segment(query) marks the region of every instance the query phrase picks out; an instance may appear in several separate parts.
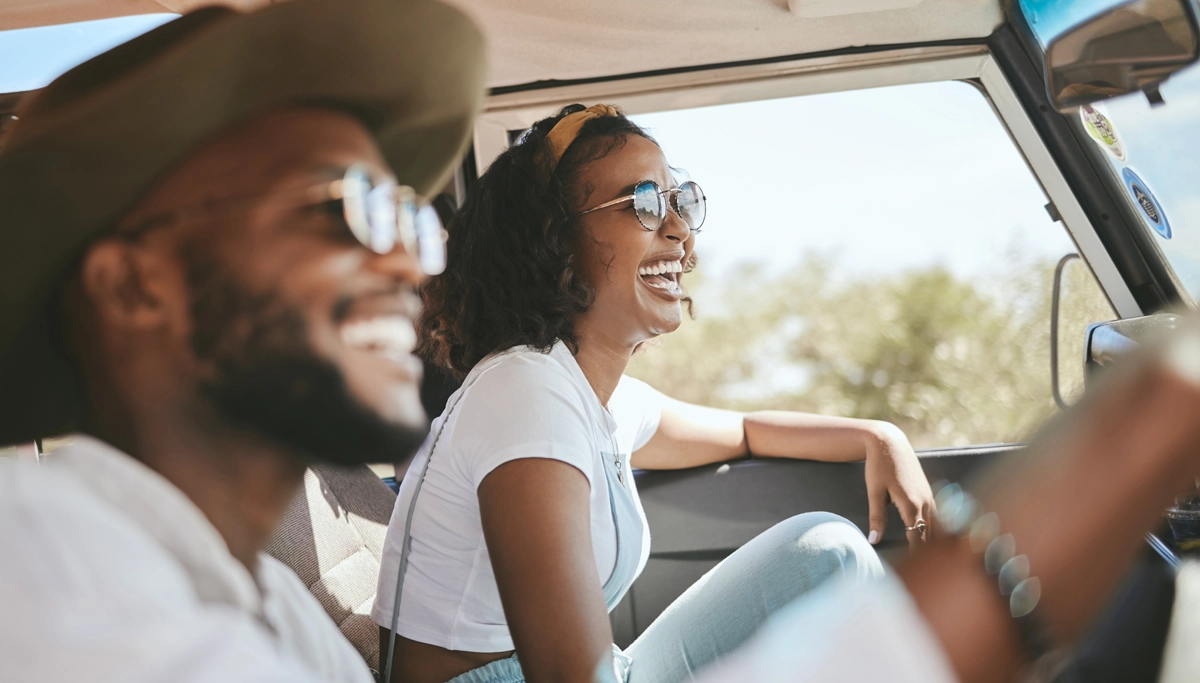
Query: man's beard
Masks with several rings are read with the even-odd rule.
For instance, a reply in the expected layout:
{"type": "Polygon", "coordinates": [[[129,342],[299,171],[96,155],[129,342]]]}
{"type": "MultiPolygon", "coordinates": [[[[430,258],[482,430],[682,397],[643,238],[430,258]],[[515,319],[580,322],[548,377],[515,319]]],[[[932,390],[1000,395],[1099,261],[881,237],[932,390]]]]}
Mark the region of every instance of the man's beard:
{"type": "Polygon", "coordinates": [[[249,428],[304,457],[339,465],[407,460],[427,436],[427,428],[388,422],[352,395],[339,368],[312,349],[304,314],[273,294],[253,295],[237,284],[214,259],[199,254],[201,249],[191,249],[185,259],[188,283],[193,296],[191,311],[193,330],[190,347],[198,360],[212,369],[212,375],[199,381],[199,392],[237,426],[249,428]]]}

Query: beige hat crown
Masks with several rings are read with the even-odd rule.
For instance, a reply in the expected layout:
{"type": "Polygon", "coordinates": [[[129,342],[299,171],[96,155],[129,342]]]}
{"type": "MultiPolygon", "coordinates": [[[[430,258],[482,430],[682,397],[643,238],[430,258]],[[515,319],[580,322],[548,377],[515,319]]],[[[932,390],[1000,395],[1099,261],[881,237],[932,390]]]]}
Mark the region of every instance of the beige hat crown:
{"type": "Polygon", "coordinates": [[[72,430],[81,414],[82,400],[75,372],[60,349],[55,293],[88,242],[106,230],[162,174],[204,140],[249,115],[280,104],[328,103],[355,112],[374,135],[398,179],[425,194],[441,187],[466,147],[484,96],[483,39],[478,29],[459,11],[435,0],[289,0],[246,15],[223,7],[208,7],[185,15],[73,68],[23,104],[0,156],[0,387],[0,446],[72,430]]]}

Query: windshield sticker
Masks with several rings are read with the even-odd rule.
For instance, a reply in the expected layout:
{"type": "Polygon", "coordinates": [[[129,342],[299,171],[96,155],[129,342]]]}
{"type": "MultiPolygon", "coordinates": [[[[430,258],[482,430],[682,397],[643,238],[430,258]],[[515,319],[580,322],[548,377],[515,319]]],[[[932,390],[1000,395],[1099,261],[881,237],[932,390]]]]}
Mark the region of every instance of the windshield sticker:
{"type": "Polygon", "coordinates": [[[1161,205],[1145,183],[1132,169],[1126,168],[1122,172],[1122,177],[1131,197],[1153,229],[1165,239],[1171,239],[1172,231],[1169,222],[1161,205]]]}
{"type": "Polygon", "coordinates": [[[1126,150],[1116,131],[1115,127],[1109,118],[1101,111],[1089,105],[1082,105],[1079,110],[1082,122],[1090,137],[1101,147],[1112,156],[1122,162],[1127,161],[1126,150]]]}

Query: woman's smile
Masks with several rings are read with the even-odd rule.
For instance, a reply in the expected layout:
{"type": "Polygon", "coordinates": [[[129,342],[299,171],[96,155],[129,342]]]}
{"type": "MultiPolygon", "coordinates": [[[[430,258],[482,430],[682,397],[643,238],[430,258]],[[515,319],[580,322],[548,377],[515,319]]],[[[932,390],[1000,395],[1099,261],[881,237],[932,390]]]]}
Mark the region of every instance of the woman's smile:
{"type": "Polygon", "coordinates": [[[642,284],[653,290],[656,295],[661,296],[671,301],[681,301],[683,294],[679,281],[680,275],[683,271],[682,260],[685,255],[681,252],[666,258],[656,256],[645,262],[638,269],[638,278],[642,284]]]}
{"type": "Polygon", "coordinates": [[[640,217],[633,201],[604,206],[616,200],[633,199],[637,187],[651,181],[665,192],[672,192],[677,186],[672,169],[662,151],[654,141],[631,134],[605,156],[588,163],[583,169],[589,179],[588,195],[578,201],[584,237],[579,254],[585,277],[595,293],[590,307],[577,322],[595,335],[621,340],[633,346],[642,341],[675,330],[682,321],[682,303],[686,298],[681,282],[687,260],[694,247],[694,237],[684,219],[660,192],[662,218],[651,215],[640,217]]]}

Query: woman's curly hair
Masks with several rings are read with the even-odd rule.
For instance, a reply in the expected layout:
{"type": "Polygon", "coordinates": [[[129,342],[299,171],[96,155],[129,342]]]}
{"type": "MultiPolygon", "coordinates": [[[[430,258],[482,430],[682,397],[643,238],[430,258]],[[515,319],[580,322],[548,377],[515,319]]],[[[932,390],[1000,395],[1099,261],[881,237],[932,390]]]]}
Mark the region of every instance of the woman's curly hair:
{"type": "Polygon", "coordinates": [[[574,209],[592,192],[580,175],[581,167],[622,147],[630,134],[654,139],[624,115],[600,117],[587,121],[552,172],[545,166],[546,135],[565,116],[586,108],[579,104],[567,106],[556,115],[539,121],[514,145],[497,157],[472,189],[449,226],[448,259],[446,271],[426,284],[423,292],[425,307],[420,322],[419,355],[461,377],[485,356],[522,344],[547,352],[560,339],[574,349],[579,344],[572,320],[589,309],[594,293],[574,264],[580,241],[580,223],[574,209]]]}

